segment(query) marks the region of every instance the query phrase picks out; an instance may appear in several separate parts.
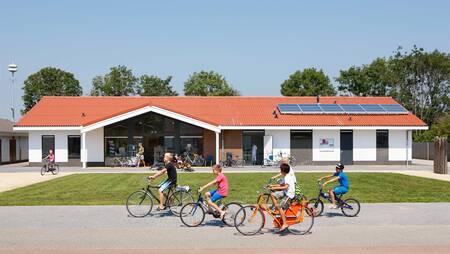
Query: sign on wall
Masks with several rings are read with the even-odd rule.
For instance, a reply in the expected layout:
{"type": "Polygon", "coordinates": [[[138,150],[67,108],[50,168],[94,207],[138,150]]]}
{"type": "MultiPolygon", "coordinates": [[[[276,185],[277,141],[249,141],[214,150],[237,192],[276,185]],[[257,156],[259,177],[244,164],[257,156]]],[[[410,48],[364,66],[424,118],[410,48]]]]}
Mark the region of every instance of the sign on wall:
{"type": "Polygon", "coordinates": [[[332,138],[320,138],[319,141],[319,147],[320,151],[324,151],[324,152],[328,151],[333,152],[334,148],[334,139],[332,138]]]}

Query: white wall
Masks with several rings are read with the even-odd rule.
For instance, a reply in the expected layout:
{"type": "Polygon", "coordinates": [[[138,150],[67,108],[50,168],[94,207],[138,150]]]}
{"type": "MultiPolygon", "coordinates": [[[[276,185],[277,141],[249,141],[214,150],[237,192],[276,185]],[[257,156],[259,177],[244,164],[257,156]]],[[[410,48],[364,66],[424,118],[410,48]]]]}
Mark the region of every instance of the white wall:
{"type": "Polygon", "coordinates": [[[102,127],[86,133],[86,144],[87,162],[103,162],[104,160],[104,131],[103,127],[102,127]]]}
{"type": "Polygon", "coordinates": [[[406,161],[407,155],[408,153],[408,160],[412,159],[411,153],[412,155],[412,132],[408,130],[408,140],[407,137],[407,131],[403,130],[389,130],[389,156],[388,154],[389,161],[406,161]]]}
{"type": "Polygon", "coordinates": [[[376,130],[353,130],[353,161],[376,161],[376,130]]]}
{"type": "Polygon", "coordinates": [[[340,161],[340,130],[313,130],[313,155],[312,157],[313,161],[340,161]],[[321,138],[334,139],[334,149],[324,149],[319,147],[320,141],[321,138]]]}
{"type": "Polygon", "coordinates": [[[284,157],[290,154],[290,130],[265,130],[265,135],[268,136],[272,136],[272,145],[273,149],[272,153],[276,156],[277,155],[281,152],[282,152],[284,157]]]}
{"type": "Polygon", "coordinates": [[[68,143],[67,145],[69,135],[80,135],[80,132],[75,130],[67,131],[57,130],[59,131],[29,131],[29,162],[42,162],[42,135],[55,135],[55,162],[68,162],[68,143]]]}

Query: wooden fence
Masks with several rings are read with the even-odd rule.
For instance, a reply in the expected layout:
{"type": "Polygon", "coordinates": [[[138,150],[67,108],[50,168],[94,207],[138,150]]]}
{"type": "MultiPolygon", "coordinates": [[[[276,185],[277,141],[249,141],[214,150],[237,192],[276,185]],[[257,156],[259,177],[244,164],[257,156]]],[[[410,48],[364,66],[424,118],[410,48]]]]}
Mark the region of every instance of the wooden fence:
{"type": "MultiPolygon", "coordinates": [[[[434,153],[435,155],[434,148],[434,142],[413,142],[412,147],[412,157],[413,159],[434,160],[434,153]]],[[[448,149],[447,152],[447,161],[450,161],[450,149],[448,149]]]]}

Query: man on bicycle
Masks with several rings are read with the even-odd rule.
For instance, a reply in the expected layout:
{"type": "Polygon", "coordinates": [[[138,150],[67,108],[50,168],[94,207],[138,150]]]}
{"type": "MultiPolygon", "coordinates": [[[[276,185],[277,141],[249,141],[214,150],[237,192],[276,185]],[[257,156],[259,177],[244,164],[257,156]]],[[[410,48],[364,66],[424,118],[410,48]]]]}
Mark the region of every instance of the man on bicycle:
{"type": "Polygon", "coordinates": [[[164,191],[177,184],[177,173],[176,169],[174,165],[173,156],[171,153],[165,153],[164,156],[164,164],[165,164],[164,168],[160,170],[156,173],[153,175],[148,177],[149,180],[153,180],[167,172],[168,176],[168,178],[159,185],[159,191],[160,203],[158,209],[160,210],[164,210],[165,208],[164,204],[165,202],[164,191]]]}
{"type": "Polygon", "coordinates": [[[288,208],[290,204],[290,200],[295,198],[295,188],[296,178],[294,174],[289,174],[290,170],[291,170],[289,165],[285,163],[280,165],[280,173],[284,179],[283,183],[279,184],[272,184],[268,186],[271,191],[271,198],[274,205],[280,214],[283,224],[280,228],[280,232],[284,230],[289,226],[286,222],[286,217],[284,211],[288,208]],[[279,207],[277,199],[280,200],[280,205],[279,207]]]}
{"type": "Polygon", "coordinates": [[[335,168],[336,172],[334,174],[325,176],[318,179],[318,181],[320,181],[324,179],[329,179],[322,184],[322,188],[323,187],[328,184],[334,182],[339,181],[339,186],[334,187],[333,189],[329,189],[328,193],[332,203],[331,209],[339,209],[336,205],[335,195],[341,195],[347,193],[349,189],[349,180],[347,175],[343,172],[345,166],[341,163],[337,163],[335,168]]]}

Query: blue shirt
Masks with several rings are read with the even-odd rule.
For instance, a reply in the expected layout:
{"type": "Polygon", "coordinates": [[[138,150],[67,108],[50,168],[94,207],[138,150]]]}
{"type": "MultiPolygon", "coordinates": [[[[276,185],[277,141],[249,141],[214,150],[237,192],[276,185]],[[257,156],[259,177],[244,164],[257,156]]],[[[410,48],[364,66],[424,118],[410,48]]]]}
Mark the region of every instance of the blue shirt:
{"type": "Polygon", "coordinates": [[[339,182],[340,186],[344,187],[348,189],[349,187],[349,180],[347,175],[343,172],[338,172],[340,173],[334,173],[333,176],[335,176],[339,177],[339,182]]]}

